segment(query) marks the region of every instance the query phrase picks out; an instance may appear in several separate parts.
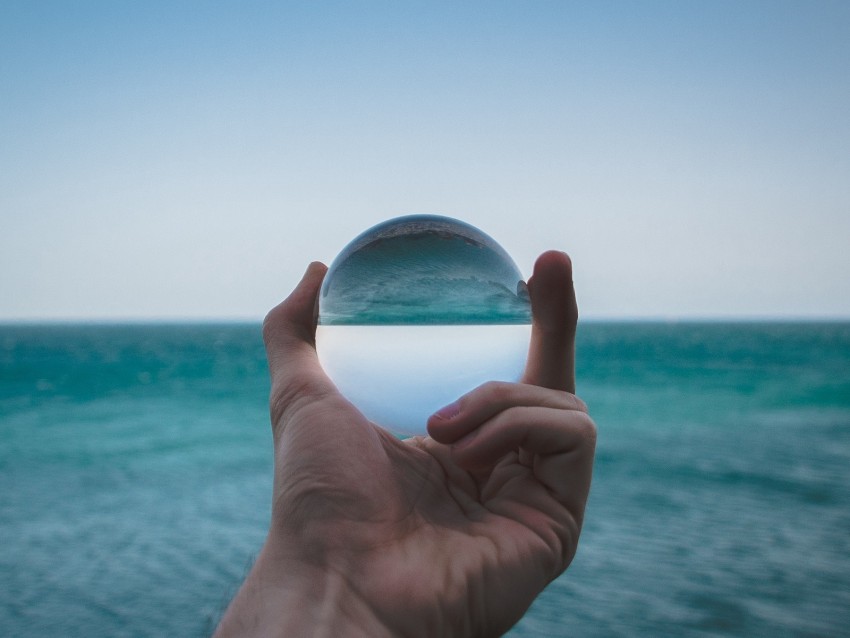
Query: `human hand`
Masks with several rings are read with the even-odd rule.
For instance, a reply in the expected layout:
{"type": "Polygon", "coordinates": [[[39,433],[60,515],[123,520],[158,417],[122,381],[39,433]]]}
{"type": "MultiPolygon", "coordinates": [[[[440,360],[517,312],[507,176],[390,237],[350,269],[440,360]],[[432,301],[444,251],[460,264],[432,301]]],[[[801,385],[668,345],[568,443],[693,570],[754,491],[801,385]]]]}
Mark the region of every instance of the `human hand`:
{"type": "Polygon", "coordinates": [[[264,548],[217,630],[217,636],[489,636],[502,634],[520,618],[543,588],[566,569],[575,553],[590,484],[596,431],[582,401],[574,396],[574,341],[577,312],[568,256],[552,251],[541,256],[528,283],[534,317],[528,361],[522,383],[486,383],[428,419],[429,436],[400,440],[370,422],[340,394],[320,366],[315,352],[315,312],[317,296],[326,268],[314,262],[294,292],[267,315],[264,332],[272,380],[271,407],[275,465],[271,527],[264,548]]]}

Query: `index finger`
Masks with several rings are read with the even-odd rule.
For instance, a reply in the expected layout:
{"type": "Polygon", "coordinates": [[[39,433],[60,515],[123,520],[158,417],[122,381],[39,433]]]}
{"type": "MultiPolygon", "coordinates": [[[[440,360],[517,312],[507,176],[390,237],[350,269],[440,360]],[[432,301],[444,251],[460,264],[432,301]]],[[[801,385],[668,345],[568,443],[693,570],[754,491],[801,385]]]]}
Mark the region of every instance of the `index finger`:
{"type": "Polygon", "coordinates": [[[575,335],[578,316],[578,310],[572,278],[572,264],[568,255],[558,251],[549,251],[542,254],[536,261],[533,274],[527,283],[532,306],[532,331],[526,368],[521,382],[575,393],[575,335]]]}

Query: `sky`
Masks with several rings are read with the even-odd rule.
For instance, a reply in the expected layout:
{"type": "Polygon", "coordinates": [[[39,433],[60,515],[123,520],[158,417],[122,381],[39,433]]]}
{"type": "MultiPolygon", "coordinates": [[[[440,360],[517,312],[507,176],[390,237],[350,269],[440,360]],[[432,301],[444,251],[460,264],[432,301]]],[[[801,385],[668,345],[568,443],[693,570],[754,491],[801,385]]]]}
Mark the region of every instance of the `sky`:
{"type": "Polygon", "coordinates": [[[536,255],[550,248],[570,253],[582,316],[591,319],[850,318],[850,2],[722,2],[240,2],[0,0],[0,320],[256,320],[288,294],[312,259],[329,263],[348,241],[373,224],[400,215],[429,212],[463,219],[495,237],[529,276],[536,255]]]}

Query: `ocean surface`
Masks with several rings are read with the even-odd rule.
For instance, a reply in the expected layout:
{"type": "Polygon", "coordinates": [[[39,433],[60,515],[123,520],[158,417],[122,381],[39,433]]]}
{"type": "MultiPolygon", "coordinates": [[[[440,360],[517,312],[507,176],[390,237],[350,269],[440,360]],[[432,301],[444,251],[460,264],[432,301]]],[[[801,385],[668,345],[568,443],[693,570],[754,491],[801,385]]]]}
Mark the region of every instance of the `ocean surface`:
{"type": "MultiPolygon", "coordinates": [[[[599,429],[598,456],[582,542],[572,567],[546,590],[510,636],[765,636],[850,636],[850,323],[587,323],[580,326],[578,349],[579,394],[588,402],[599,429]]],[[[0,637],[208,636],[263,541],[268,519],[272,459],[266,402],[268,383],[259,325],[0,325],[0,637]]]]}

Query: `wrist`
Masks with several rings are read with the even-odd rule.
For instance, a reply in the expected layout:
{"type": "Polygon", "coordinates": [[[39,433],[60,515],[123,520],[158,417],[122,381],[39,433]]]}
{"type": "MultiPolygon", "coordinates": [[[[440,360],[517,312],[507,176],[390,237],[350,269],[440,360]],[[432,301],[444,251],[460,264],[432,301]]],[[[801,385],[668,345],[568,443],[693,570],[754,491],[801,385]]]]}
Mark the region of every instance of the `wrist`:
{"type": "Polygon", "coordinates": [[[234,599],[230,604],[213,638],[243,637],[312,636],[355,637],[368,636],[376,638],[393,635],[377,616],[372,608],[362,600],[350,578],[339,572],[306,564],[302,561],[279,555],[267,542],[234,599]]]}

